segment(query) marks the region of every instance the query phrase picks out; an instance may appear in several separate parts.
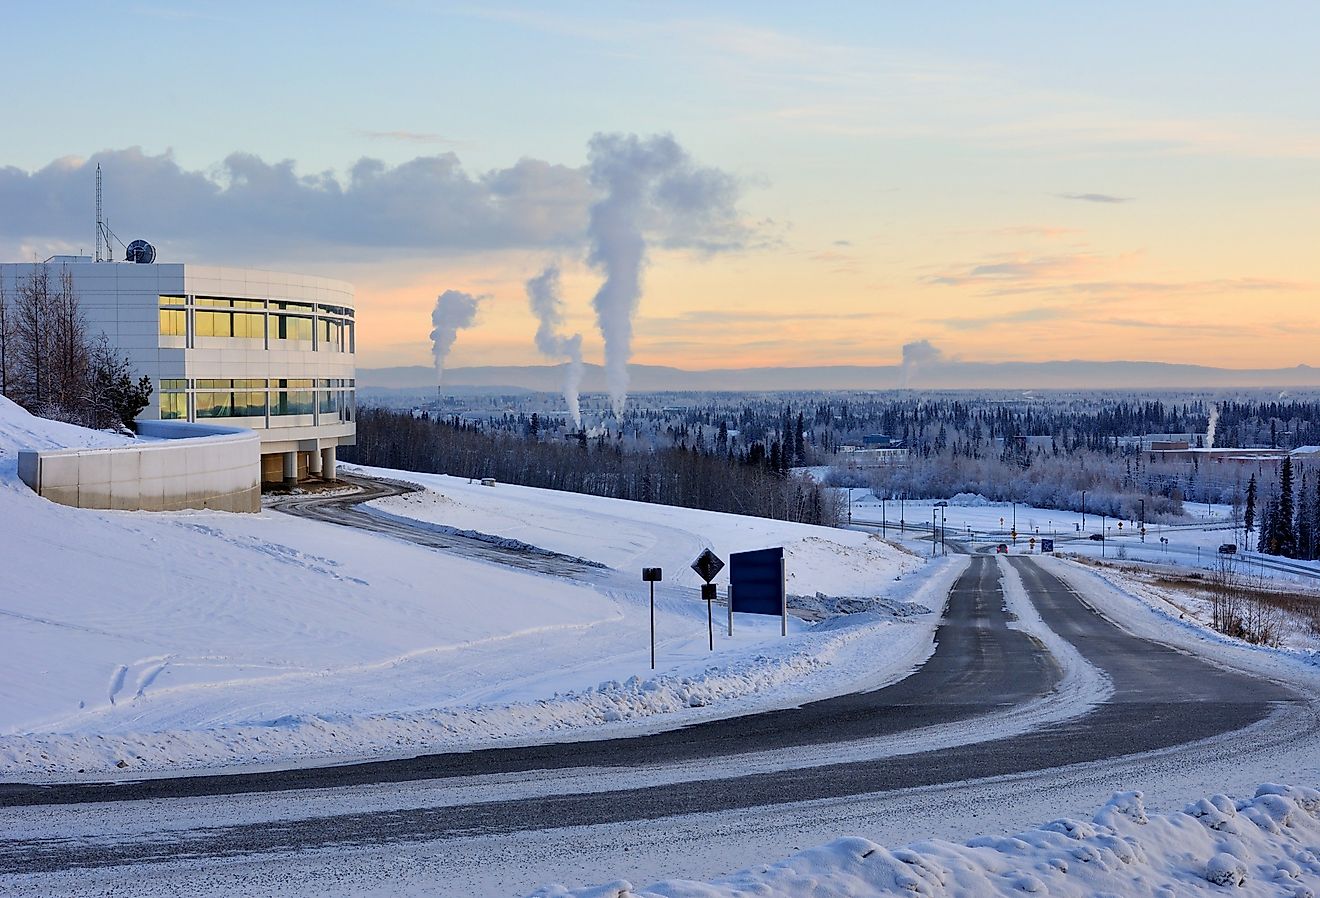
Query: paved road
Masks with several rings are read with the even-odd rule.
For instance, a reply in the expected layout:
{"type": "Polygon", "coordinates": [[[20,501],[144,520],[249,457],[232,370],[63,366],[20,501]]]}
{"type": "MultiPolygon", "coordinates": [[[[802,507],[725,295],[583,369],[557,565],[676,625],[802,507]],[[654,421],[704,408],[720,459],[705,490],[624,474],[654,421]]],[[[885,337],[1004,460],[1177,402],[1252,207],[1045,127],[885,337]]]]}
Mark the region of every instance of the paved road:
{"type": "Polygon", "coordinates": [[[492,536],[484,537],[438,525],[434,525],[363,508],[364,503],[383,498],[417,492],[420,488],[411,484],[386,479],[340,474],[339,480],[358,488],[356,492],[335,492],[299,494],[273,499],[270,508],[296,516],[386,535],[438,550],[460,553],[467,557],[559,576],[580,577],[602,566],[587,560],[492,536]]]}
{"type": "Polygon", "coordinates": [[[207,857],[337,846],[423,841],[579,825],[632,822],[699,812],[757,807],[1023,773],[1165,749],[1232,732],[1269,716],[1278,705],[1306,701],[1283,687],[1211,665],[1192,656],[1127,634],[1099,615],[1062,582],[1027,558],[1010,558],[1043,620],[1112,679],[1113,698],[1086,715],[1025,735],[864,762],[837,763],[629,789],[631,767],[722,753],[735,757],[755,739],[758,745],[815,745],[817,755],[828,755],[831,744],[894,733],[933,722],[962,722],[969,727],[1053,686],[1059,671],[1042,646],[1005,625],[996,558],[975,557],[951,594],[936,653],[915,675],[887,689],[810,704],[799,709],[708,723],[649,738],[489,751],[290,773],[187,779],[113,787],[8,788],[0,802],[10,804],[125,799],[430,779],[490,772],[599,766],[599,792],[328,816],[309,820],[218,827],[110,844],[75,844],[62,841],[15,841],[0,848],[0,866],[38,871],[167,860],[180,854],[207,857]]]}

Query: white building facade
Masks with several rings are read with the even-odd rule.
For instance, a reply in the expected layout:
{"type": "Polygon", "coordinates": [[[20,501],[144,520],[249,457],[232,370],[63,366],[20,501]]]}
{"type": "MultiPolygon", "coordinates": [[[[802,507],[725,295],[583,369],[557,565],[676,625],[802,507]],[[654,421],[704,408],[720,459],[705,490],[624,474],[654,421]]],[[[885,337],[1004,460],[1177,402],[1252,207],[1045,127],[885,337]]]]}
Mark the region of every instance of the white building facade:
{"type": "MultiPolygon", "coordinates": [[[[176,263],[93,262],[89,256],[55,257],[45,262],[53,291],[68,271],[93,340],[104,331],[113,347],[153,382],[154,392],[140,419],[180,420],[250,428],[261,437],[261,482],[290,484],[309,475],[335,479],[336,447],[355,444],[355,323],[353,287],[345,282],[304,275],[176,263]]],[[[0,266],[7,295],[15,297],[36,266],[26,263],[0,266]]]]}

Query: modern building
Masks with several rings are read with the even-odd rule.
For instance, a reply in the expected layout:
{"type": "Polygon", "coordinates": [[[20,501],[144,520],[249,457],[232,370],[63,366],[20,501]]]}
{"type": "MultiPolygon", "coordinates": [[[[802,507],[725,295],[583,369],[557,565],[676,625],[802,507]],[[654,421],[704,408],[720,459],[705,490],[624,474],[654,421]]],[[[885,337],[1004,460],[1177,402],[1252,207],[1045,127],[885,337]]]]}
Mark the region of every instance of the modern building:
{"type": "Polygon", "coordinates": [[[46,265],[52,292],[67,271],[93,338],[104,332],[113,346],[130,360],[138,375],[148,375],[154,386],[151,404],[139,418],[200,422],[253,429],[261,439],[261,482],[290,484],[309,475],[335,479],[336,447],[355,444],[355,328],[353,288],[349,283],[312,276],[178,263],[95,262],[88,256],[56,256],[44,263],[0,264],[5,290],[13,298],[39,265],[46,265]]]}

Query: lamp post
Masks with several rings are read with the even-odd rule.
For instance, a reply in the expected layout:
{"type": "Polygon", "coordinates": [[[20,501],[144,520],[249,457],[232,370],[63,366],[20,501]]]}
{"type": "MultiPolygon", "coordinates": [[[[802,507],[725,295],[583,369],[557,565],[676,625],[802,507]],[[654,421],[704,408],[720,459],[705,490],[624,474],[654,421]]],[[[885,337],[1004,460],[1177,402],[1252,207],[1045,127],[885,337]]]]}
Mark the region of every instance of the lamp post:
{"type": "Polygon", "coordinates": [[[1087,490],[1082,490],[1082,507],[1081,512],[1082,516],[1081,525],[1083,531],[1085,531],[1086,523],[1086,500],[1087,490]]]}
{"type": "Polygon", "coordinates": [[[940,512],[940,545],[941,555],[947,555],[947,549],[945,541],[945,510],[949,504],[946,500],[941,500],[936,502],[932,509],[939,508],[940,512]]]}
{"type": "Polygon", "coordinates": [[[881,498],[882,504],[882,537],[887,537],[887,521],[886,498],[882,496],[881,498]]]}
{"type": "Polygon", "coordinates": [[[1101,532],[1102,552],[1102,559],[1106,556],[1107,543],[1106,520],[1106,515],[1102,512],[1102,528],[1101,532]]]}
{"type": "Polygon", "coordinates": [[[1144,497],[1140,499],[1140,524],[1141,542],[1145,542],[1146,529],[1145,506],[1145,501],[1144,497]]]}
{"type": "Polygon", "coordinates": [[[935,531],[935,526],[936,510],[934,506],[932,506],[932,512],[931,553],[931,557],[934,557],[936,544],[935,531]]]}

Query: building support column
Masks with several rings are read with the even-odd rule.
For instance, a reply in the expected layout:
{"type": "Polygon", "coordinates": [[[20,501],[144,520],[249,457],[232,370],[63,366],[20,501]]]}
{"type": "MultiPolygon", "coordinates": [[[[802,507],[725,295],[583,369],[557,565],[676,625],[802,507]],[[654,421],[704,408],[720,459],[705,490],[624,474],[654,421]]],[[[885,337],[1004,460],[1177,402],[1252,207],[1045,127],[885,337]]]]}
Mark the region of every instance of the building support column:
{"type": "Polygon", "coordinates": [[[283,452],[283,484],[285,488],[291,488],[296,487],[297,483],[298,464],[297,453],[296,451],[283,452]]]}
{"type": "Polygon", "coordinates": [[[308,469],[309,475],[316,477],[320,477],[322,470],[322,456],[320,450],[314,449],[308,454],[308,469]]]}
{"type": "Polygon", "coordinates": [[[332,445],[324,448],[320,450],[321,475],[323,480],[332,482],[337,480],[337,470],[336,447],[332,445]]]}

